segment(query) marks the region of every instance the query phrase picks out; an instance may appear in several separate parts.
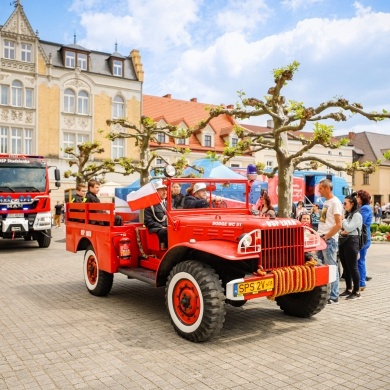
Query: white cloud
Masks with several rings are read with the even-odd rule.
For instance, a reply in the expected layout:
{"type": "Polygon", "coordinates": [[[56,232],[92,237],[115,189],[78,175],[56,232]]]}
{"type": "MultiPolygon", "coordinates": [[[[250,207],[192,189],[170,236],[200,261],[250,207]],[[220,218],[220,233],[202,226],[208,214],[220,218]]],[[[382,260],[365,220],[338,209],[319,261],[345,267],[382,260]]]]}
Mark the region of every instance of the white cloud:
{"type": "Polygon", "coordinates": [[[367,14],[371,13],[372,10],[371,7],[364,7],[360,2],[356,1],[353,5],[356,10],[356,15],[359,16],[363,16],[367,14]]]}
{"type": "Polygon", "coordinates": [[[227,32],[232,32],[253,30],[266,23],[267,20],[270,15],[270,10],[266,3],[262,0],[229,0],[224,7],[217,15],[216,22],[218,26],[227,32]]]}
{"type": "MultiPolygon", "coordinates": [[[[390,36],[390,14],[366,12],[351,19],[309,19],[301,21],[291,30],[251,42],[242,32],[231,32],[220,37],[207,47],[188,50],[177,61],[174,69],[156,89],[173,94],[173,97],[186,99],[196,95],[200,101],[211,103],[233,103],[237,101],[236,90],[244,90],[249,95],[262,98],[273,83],[272,69],[289,64],[294,60],[301,62],[301,67],[294,80],[285,88],[284,93],[288,99],[298,100],[314,106],[338,96],[344,97],[375,109],[381,109],[383,102],[389,102],[390,76],[388,70],[389,57],[387,47],[390,36]]],[[[342,128],[345,124],[336,124],[336,128],[342,128]]]]}
{"type": "Polygon", "coordinates": [[[85,38],[79,43],[99,50],[103,50],[108,47],[113,47],[113,42],[118,41],[119,47],[129,47],[149,50],[160,53],[169,47],[183,45],[187,46],[191,44],[191,36],[188,30],[190,24],[196,21],[198,6],[196,0],[181,0],[178,8],[176,0],[150,0],[146,2],[139,0],[128,0],[125,7],[121,9],[117,2],[111,13],[108,1],[96,0],[90,0],[86,3],[79,0],[73,2],[73,9],[79,12],[82,26],[86,31],[85,38]]]}
{"type": "Polygon", "coordinates": [[[280,3],[288,9],[295,10],[293,11],[298,10],[303,8],[307,8],[315,4],[315,3],[319,3],[323,1],[324,0],[284,0],[280,3]]]}

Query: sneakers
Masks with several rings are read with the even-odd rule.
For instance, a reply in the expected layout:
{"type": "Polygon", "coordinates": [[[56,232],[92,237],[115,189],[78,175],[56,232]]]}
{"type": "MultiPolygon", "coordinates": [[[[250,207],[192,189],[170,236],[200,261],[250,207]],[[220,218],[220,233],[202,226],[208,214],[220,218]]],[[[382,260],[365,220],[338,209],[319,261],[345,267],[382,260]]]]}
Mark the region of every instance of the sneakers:
{"type": "Polygon", "coordinates": [[[332,299],[328,299],[327,304],[337,304],[339,303],[339,299],[338,298],[334,298],[332,299]]]}
{"type": "Polygon", "coordinates": [[[349,296],[352,292],[353,291],[345,290],[343,293],[339,294],[339,296],[344,297],[345,296],[349,296]]]}
{"type": "Polygon", "coordinates": [[[361,299],[361,297],[360,293],[356,292],[352,292],[351,294],[346,297],[346,300],[352,300],[361,299]]]}

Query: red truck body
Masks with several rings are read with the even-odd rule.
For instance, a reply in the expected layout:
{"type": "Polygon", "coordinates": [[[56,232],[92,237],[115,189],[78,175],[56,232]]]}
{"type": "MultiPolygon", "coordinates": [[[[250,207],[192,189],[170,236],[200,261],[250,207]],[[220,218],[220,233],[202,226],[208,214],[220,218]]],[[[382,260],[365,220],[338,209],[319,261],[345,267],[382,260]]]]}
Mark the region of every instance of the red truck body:
{"type": "MultiPolygon", "coordinates": [[[[178,181],[182,186],[197,179],[167,179],[166,183],[168,190],[168,248],[163,248],[159,242],[157,234],[148,232],[142,223],[125,222],[123,226],[114,226],[114,204],[67,204],[66,249],[73,252],[85,249],[84,264],[84,276],[89,293],[96,295],[106,295],[111,291],[114,273],[122,273],[132,278],[144,281],[156,287],[166,287],[166,303],[174,328],[179,335],[191,341],[204,341],[216,335],[222,327],[225,315],[225,305],[241,306],[251,299],[262,297],[274,299],[287,314],[303,317],[308,317],[320,311],[325,305],[329,295],[329,283],[335,279],[336,270],[326,265],[318,265],[308,253],[324,248],[326,244],[315,232],[302,226],[298,220],[286,218],[271,219],[253,215],[247,197],[246,202],[224,203],[225,207],[196,209],[171,209],[171,184],[178,181]]],[[[245,183],[247,194],[249,188],[246,180],[235,180],[202,179],[208,186],[210,192],[223,197],[223,188],[245,183]]]]}
{"type": "MultiPolygon", "coordinates": [[[[0,209],[1,227],[0,236],[4,239],[10,239],[23,238],[26,240],[37,240],[40,247],[49,247],[51,239],[51,228],[52,224],[50,199],[49,174],[48,167],[44,158],[40,156],[0,154],[0,209]]],[[[59,171],[56,169],[56,179],[59,180],[59,171]]],[[[59,182],[55,184],[59,187],[59,182]]]]}

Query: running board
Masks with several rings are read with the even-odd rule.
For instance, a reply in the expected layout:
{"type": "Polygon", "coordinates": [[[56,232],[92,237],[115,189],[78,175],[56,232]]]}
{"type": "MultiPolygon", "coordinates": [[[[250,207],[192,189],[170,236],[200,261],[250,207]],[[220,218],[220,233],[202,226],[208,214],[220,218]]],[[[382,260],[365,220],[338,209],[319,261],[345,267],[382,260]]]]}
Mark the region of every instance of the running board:
{"type": "Polygon", "coordinates": [[[149,270],[142,268],[137,268],[120,267],[117,271],[129,277],[130,278],[132,278],[145,282],[154,286],[156,286],[156,272],[151,270],[149,270]]]}

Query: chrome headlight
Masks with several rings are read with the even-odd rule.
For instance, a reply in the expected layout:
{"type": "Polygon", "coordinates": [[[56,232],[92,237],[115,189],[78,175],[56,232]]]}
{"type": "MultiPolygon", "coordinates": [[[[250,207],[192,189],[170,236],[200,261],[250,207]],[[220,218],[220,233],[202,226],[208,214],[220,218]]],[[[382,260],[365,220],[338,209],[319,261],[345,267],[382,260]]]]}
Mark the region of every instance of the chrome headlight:
{"type": "Polygon", "coordinates": [[[248,234],[242,234],[239,238],[241,245],[242,246],[246,248],[248,248],[252,243],[252,236],[248,234]]]}

